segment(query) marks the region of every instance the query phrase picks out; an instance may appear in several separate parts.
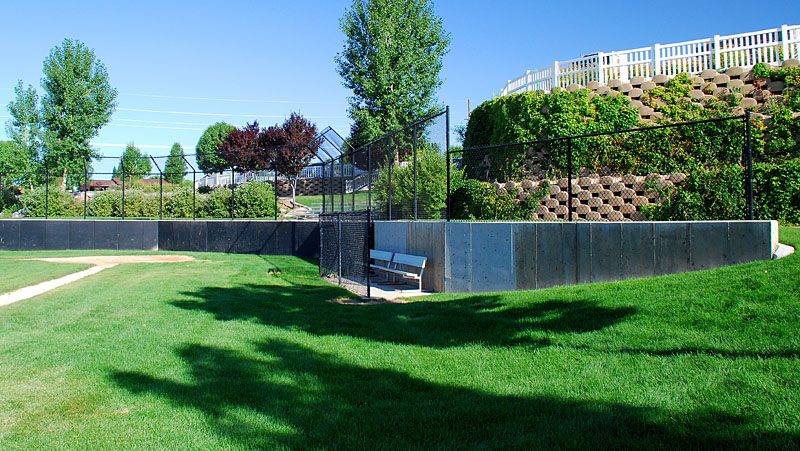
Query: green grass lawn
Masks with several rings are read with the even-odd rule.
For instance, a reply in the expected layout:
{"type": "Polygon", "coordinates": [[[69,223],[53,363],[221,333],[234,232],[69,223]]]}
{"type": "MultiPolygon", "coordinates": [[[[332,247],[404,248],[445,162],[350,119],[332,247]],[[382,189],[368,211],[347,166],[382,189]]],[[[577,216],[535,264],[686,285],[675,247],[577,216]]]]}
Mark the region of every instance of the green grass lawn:
{"type": "Polygon", "coordinates": [[[92,265],[78,264],[68,264],[54,263],[32,260],[22,260],[17,257],[8,257],[8,253],[1,253],[0,260],[0,294],[8,293],[17,289],[54,279],[89,268],[92,265]]]}
{"type": "MultiPolygon", "coordinates": [[[[317,279],[315,263],[289,257],[207,254],[191,254],[198,260],[186,263],[121,265],[35,298],[0,308],[0,449],[85,448],[165,449],[244,449],[263,448],[376,449],[699,448],[790,449],[800,447],[800,256],[709,271],[639,280],[532,291],[468,295],[436,295],[406,304],[346,306],[324,302],[348,293],[317,279]]],[[[800,246],[800,230],[783,228],[781,241],[800,246]]]]}
{"type": "MultiPolygon", "coordinates": [[[[304,195],[302,196],[296,196],[296,202],[308,206],[314,206],[318,204],[321,205],[323,202],[323,195],[304,195]]],[[[369,201],[369,193],[365,191],[355,193],[355,200],[356,204],[367,204],[369,201]]],[[[344,199],[345,205],[351,205],[353,200],[353,194],[345,194],[344,199]]],[[[342,197],[343,196],[337,194],[335,197],[335,205],[339,207],[342,197]]],[[[331,201],[331,196],[326,194],[326,201],[329,205],[331,201]]],[[[373,203],[376,199],[373,194],[373,203]]]]}

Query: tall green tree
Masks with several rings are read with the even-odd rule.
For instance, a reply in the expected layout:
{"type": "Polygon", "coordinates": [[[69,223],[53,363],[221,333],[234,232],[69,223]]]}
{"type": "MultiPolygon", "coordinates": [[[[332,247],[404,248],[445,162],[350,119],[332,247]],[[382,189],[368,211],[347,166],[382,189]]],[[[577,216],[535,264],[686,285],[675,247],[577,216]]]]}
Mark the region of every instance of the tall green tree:
{"type": "Polygon", "coordinates": [[[30,181],[31,159],[29,152],[14,141],[0,141],[0,176],[3,180],[0,186],[19,183],[24,183],[30,181]]]}
{"type": "MultiPolygon", "coordinates": [[[[41,137],[41,119],[38,104],[38,96],[35,89],[31,86],[24,88],[21,80],[14,89],[15,99],[8,104],[8,108],[11,118],[6,125],[7,134],[16,147],[14,151],[14,160],[13,167],[18,170],[22,168],[20,158],[28,160],[23,167],[26,172],[35,169],[37,160],[42,148],[41,137]]],[[[32,177],[25,177],[26,181],[30,184],[34,182],[32,177]]],[[[6,146],[5,158],[9,156],[10,147],[6,146]]],[[[0,161],[0,166],[4,162],[0,161]]]]}
{"type": "Polygon", "coordinates": [[[134,143],[129,143],[126,147],[120,159],[120,165],[116,170],[119,175],[124,174],[130,182],[134,177],[138,178],[142,178],[149,174],[152,168],[151,162],[147,154],[143,154],[139,149],[135,147],[134,143]]]}
{"type": "Polygon", "coordinates": [[[441,106],[437,104],[436,93],[442,82],[439,76],[443,57],[448,51],[450,36],[443,28],[441,19],[434,13],[432,0],[355,0],[340,21],[340,26],[346,36],[343,50],[335,58],[344,86],[352,90],[353,94],[349,101],[349,114],[352,120],[351,141],[355,147],[370,141],[389,131],[400,128],[419,118],[433,114],[441,106]]]}
{"type": "Polygon", "coordinates": [[[219,151],[220,147],[231,132],[237,128],[224,122],[217,122],[206,129],[198,141],[196,148],[196,159],[199,169],[206,173],[210,173],[219,172],[230,168],[229,163],[219,155],[219,151]]]}
{"type": "Polygon", "coordinates": [[[187,172],[187,166],[185,161],[183,158],[184,154],[180,143],[175,142],[170,150],[170,154],[166,161],[165,168],[165,180],[170,183],[177,184],[182,181],[187,172]]]}
{"type": "Polygon", "coordinates": [[[89,162],[94,157],[98,156],[98,152],[89,145],[89,141],[98,134],[100,128],[108,122],[116,106],[117,91],[110,86],[108,74],[104,65],[86,45],[77,40],[65,39],[60,45],[53,48],[44,62],[42,85],[44,94],[41,100],[41,123],[43,131],[44,154],[47,158],[50,171],[58,170],[63,171],[65,179],[73,174],[83,176],[84,162],[89,162]]]}

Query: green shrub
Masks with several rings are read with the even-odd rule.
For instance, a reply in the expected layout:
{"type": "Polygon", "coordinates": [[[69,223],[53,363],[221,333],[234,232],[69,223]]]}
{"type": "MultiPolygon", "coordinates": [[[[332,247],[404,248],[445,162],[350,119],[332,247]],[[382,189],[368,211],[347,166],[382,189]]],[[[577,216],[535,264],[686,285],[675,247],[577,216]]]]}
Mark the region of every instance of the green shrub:
{"type": "Polygon", "coordinates": [[[226,187],[219,187],[210,192],[204,199],[202,207],[199,211],[201,217],[206,218],[223,218],[230,217],[231,199],[231,190],[226,187]]]}
{"type": "Polygon", "coordinates": [[[198,212],[202,207],[202,196],[198,195],[194,199],[193,196],[193,192],[191,187],[180,187],[173,192],[164,203],[164,215],[168,217],[179,218],[193,218],[193,198],[196,205],[198,212]]]}
{"type": "Polygon", "coordinates": [[[10,214],[17,211],[22,207],[19,201],[19,196],[22,190],[17,186],[8,186],[0,189],[0,212],[7,212],[10,214]]]}
{"type": "Polygon", "coordinates": [[[542,184],[535,193],[529,194],[524,200],[520,201],[516,192],[510,192],[502,191],[499,195],[491,183],[468,179],[463,182],[462,186],[453,193],[452,206],[452,219],[461,220],[528,220],[533,219],[536,208],[541,204],[541,200],[548,192],[548,184],[542,184]]]}
{"type": "Polygon", "coordinates": [[[699,170],[688,176],[683,185],[669,192],[661,191],[663,202],[656,205],[647,205],[642,207],[642,212],[648,219],[677,221],[684,220],[746,219],[744,172],[740,166],[729,166],[721,169],[699,170]]]}
{"type": "Polygon", "coordinates": [[[275,213],[275,193],[273,187],[268,183],[261,181],[250,181],[236,187],[234,194],[234,209],[235,217],[240,218],[261,218],[274,217],[275,213]]]}
{"type": "Polygon", "coordinates": [[[780,164],[767,163],[754,165],[754,202],[755,216],[760,219],[778,220],[784,223],[796,224],[800,223],[800,157],[780,164]]]}
{"type": "Polygon", "coordinates": [[[118,190],[108,190],[104,191],[96,192],[88,204],[88,215],[95,217],[112,217],[121,216],[121,201],[122,193],[118,190]]]}
{"type": "Polygon", "coordinates": [[[25,211],[28,216],[37,217],[43,217],[47,214],[50,216],[83,216],[83,204],[70,194],[52,186],[48,193],[45,186],[40,186],[26,192],[20,196],[20,202],[25,211]]]}
{"type": "MultiPolygon", "coordinates": [[[[422,143],[418,147],[417,156],[417,212],[419,218],[428,219],[441,219],[446,208],[447,184],[447,169],[445,156],[432,146],[422,143]]],[[[391,179],[392,185],[392,210],[405,217],[413,217],[414,211],[414,165],[410,163],[396,163],[392,167],[391,179]]],[[[389,179],[388,166],[381,169],[379,180],[373,187],[377,205],[388,205],[389,199],[389,179]]],[[[451,190],[454,191],[460,187],[463,178],[462,171],[458,169],[451,162],[451,190]]]]}

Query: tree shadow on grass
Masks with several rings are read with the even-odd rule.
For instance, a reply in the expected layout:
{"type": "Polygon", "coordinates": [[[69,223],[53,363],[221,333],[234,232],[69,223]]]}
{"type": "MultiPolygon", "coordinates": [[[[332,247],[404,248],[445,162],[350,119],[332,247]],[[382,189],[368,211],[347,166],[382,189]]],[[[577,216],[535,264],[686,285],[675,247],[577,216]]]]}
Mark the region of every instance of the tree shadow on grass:
{"type": "Polygon", "coordinates": [[[205,287],[181,294],[188,299],[172,302],[179,308],[204,311],[223,321],[245,319],[268,325],[302,330],[315,335],[347,335],[376,341],[438,347],[446,347],[477,343],[493,346],[528,345],[549,345],[548,333],[591,332],[613,325],[636,312],[632,307],[605,307],[592,300],[577,300],[567,301],[556,299],[529,303],[522,307],[506,305],[499,295],[476,295],[443,302],[421,301],[405,304],[386,304],[367,306],[344,306],[324,301],[348,293],[336,287],[290,284],[286,286],[246,284],[231,288],[205,287]]]}
{"type": "Polygon", "coordinates": [[[773,449],[795,449],[800,443],[799,435],[766,431],[759,428],[755,420],[709,409],[678,413],[659,409],[590,399],[578,401],[552,396],[511,396],[482,392],[461,387],[438,384],[389,369],[359,367],[330,354],[322,354],[298,344],[277,340],[257,344],[258,353],[252,357],[235,351],[198,345],[186,345],[176,351],[188,366],[191,382],[181,382],[137,372],[114,372],[110,376],[115,383],[132,392],[155,395],[179,406],[200,410],[214,432],[225,441],[232,441],[246,448],[385,449],[618,449],[667,448],[734,449],[738,448],[773,449]]]}

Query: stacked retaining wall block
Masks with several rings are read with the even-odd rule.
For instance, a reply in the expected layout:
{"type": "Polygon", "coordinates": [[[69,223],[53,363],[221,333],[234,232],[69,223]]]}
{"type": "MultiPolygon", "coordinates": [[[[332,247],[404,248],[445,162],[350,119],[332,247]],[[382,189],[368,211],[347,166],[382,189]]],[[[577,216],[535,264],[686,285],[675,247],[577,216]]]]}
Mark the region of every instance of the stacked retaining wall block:
{"type": "MultiPolygon", "coordinates": [[[[296,191],[296,195],[322,195],[323,191],[323,178],[315,178],[313,179],[301,179],[297,181],[296,191]]],[[[324,185],[326,194],[342,194],[342,179],[326,177],[324,185]]],[[[277,185],[277,194],[282,197],[291,196],[291,186],[288,180],[278,180],[277,185]]],[[[266,181],[271,185],[275,185],[272,180],[266,181]]]]}
{"type": "MultiPolygon", "coordinates": [[[[784,82],[775,80],[756,80],[752,70],[739,67],[732,67],[723,72],[710,69],[692,77],[694,89],[687,94],[691,101],[702,107],[704,103],[716,99],[725,99],[731,94],[742,94],[740,105],[732,110],[733,115],[744,114],[745,108],[755,112],[754,117],[764,117],[762,108],[770,98],[780,102],[783,98],[784,82]]],[[[590,89],[589,96],[602,95],[612,96],[623,95],[631,99],[631,107],[637,109],[642,120],[646,122],[662,117],[662,113],[656,111],[645,94],[659,86],[667,86],[671,78],[664,75],[657,75],[651,79],[636,76],[627,81],[611,80],[604,84],[594,81],[588,82],[586,86],[575,84],[568,85],[565,90],[572,92],[581,89],[590,89]]],[[[800,63],[797,59],[790,59],[783,62],[782,67],[798,67],[800,63]]],[[[654,99],[657,104],[660,100],[654,99]]],[[[800,113],[795,113],[796,118],[800,113]]]]}
{"type": "MultiPolygon", "coordinates": [[[[661,203],[660,192],[669,192],[673,187],[681,185],[687,177],[682,172],[669,175],[651,174],[644,176],[629,175],[604,176],[594,174],[572,179],[573,204],[573,219],[596,221],[643,221],[648,219],[640,212],[643,206],[661,203]]],[[[548,185],[549,193],[542,198],[541,204],[535,211],[535,219],[546,220],[559,220],[568,219],[569,184],[567,177],[556,180],[544,181],[526,180],[519,182],[495,183],[494,188],[499,195],[505,192],[515,193],[520,201],[538,192],[540,187],[548,185]]]]}

